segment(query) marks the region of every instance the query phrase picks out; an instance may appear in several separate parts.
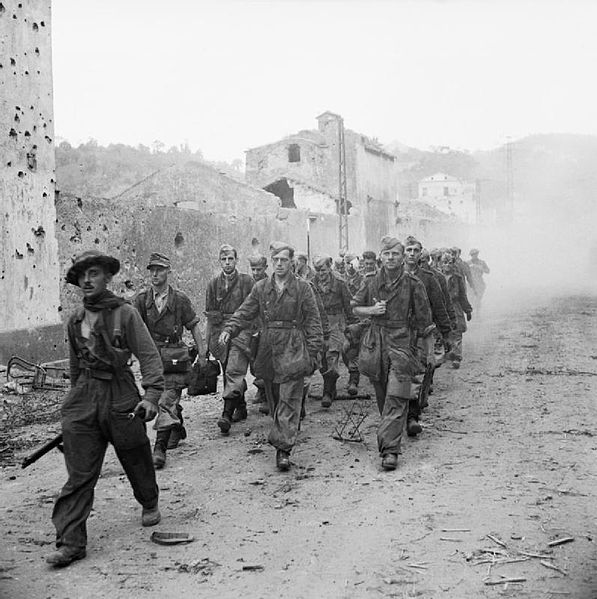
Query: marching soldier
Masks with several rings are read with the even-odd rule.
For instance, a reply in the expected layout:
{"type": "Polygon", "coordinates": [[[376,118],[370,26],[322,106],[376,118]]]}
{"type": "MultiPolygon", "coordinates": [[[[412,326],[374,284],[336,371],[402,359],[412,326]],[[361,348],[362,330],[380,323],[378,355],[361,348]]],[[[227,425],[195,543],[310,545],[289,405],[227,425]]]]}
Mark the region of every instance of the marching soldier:
{"type": "Polygon", "coordinates": [[[362,273],[364,277],[373,276],[378,272],[377,258],[376,253],[370,250],[365,250],[362,255],[363,261],[363,268],[362,273]]]}
{"type": "Polygon", "coordinates": [[[314,260],[314,266],[316,273],[313,282],[323,302],[330,326],[330,338],[326,349],[322,371],[324,385],[322,399],[322,407],[329,408],[336,396],[336,381],[339,376],[338,363],[345,339],[344,332],[346,325],[356,320],[353,315],[350,303],[350,295],[345,282],[338,277],[332,270],[332,257],[323,254],[314,260]]]}
{"type": "Polygon", "coordinates": [[[301,279],[309,281],[313,279],[314,275],[313,269],[309,266],[308,262],[308,258],[307,254],[299,253],[296,257],[296,262],[295,275],[301,279]]]}
{"type": "Polygon", "coordinates": [[[222,414],[217,424],[223,434],[228,434],[233,423],[247,418],[245,395],[247,387],[245,379],[249,363],[252,330],[244,330],[229,344],[218,343],[222,332],[235,311],[240,307],[251,291],[254,281],[250,275],[239,273],[237,269],[238,254],[235,248],[228,244],[223,244],[218,252],[222,272],[208,283],[206,294],[207,335],[209,351],[221,362],[224,378],[224,389],[223,394],[224,406],[222,414]]]}
{"type": "Polygon", "coordinates": [[[132,487],[135,498],[142,506],[142,526],[157,525],[161,518],[158,506],[158,490],[149,440],[146,433],[145,422],[152,420],[158,411],[158,401],[164,389],[164,382],[161,359],[154,343],[139,313],[122,298],[116,296],[106,288],[121,266],[117,259],[96,250],[89,250],[76,257],[66,276],[67,283],[82,288],[83,305],[70,317],[67,328],[69,344],[71,389],[64,399],[61,409],[61,422],[68,479],[54,505],[52,519],[56,529],[56,550],[45,559],[53,567],[63,567],[86,556],[87,535],[86,522],[93,506],[94,489],[100,475],[107,445],[111,443],[132,487]],[[132,353],[139,359],[144,394],[141,398],[128,362],[132,353]]]}
{"type": "MultiPolygon", "coordinates": [[[[407,271],[423,282],[430,305],[432,316],[436,329],[448,343],[452,328],[446,308],[441,288],[433,272],[420,263],[420,259],[422,251],[422,243],[410,235],[405,241],[405,267],[407,271]]],[[[407,421],[407,434],[412,437],[420,433],[422,429],[419,423],[421,410],[427,405],[420,405],[416,395],[409,403],[409,409],[407,421]]],[[[423,343],[417,341],[417,346],[420,353],[423,370],[427,366],[423,349],[423,343]]],[[[416,381],[415,390],[418,391],[420,381],[416,381]]],[[[426,402],[426,397],[421,397],[422,402],[426,402]]]]}
{"type": "MultiPolygon", "coordinates": [[[[266,257],[260,254],[248,257],[253,279],[255,283],[263,279],[268,278],[267,267],[268,266],[266,257]]],[[[254,404],[265,404],[266,402],[265,392],[263,380],[255,378],[253,384],[257,389],[257,393],[255,398],[253,401],[254,404]]],[[[261,328],[258,322],[257,325],[257,331],[252,332],[252,341],[257,342],[260,328],[261,328]]],[[[260,407],[259,411],[263,413],[269,413],[269,410],[264,405],[260,407]]],[[[254,373],[254,366],[251,362],[251,372],[254,373]]]]}
{"type": "Polygon", "coordinates": [[[472,277],[471,269],[467,263],[462,260],[461,255],[461,249],[455,246],[450,249],[450,253],[451,253],[454,259],[454,267],[457,271],[464,279],[468,284],[473,292],[475,292],[474,281],[472,277]]]}
{"type": "Polygon", "coordinates": [[[486,288],[486,284],[484,280],[484,274],[489,274],[490,270],[485,261],[480,259],[479,258],[479,249],[471,249],[470,252],[471,259],[466,263],[469,267],[474,285],[474,291],[473,296],[477,314],[480,310],[483,296],[486,288]]]}
{"type": "Polygon", "coordinates": [[[276,464],[279,470],[285,471],[290,468],[290,454],[296,442],[298,434],[305,376],[311,375],[318,365],[318,355],[321,351],[323,339],[321,322],[314,293],[309,284],[295,276],[292,271],[294,248],[282,242],[273,242],[270,247],[274,275],[258,282],[240,307],[225,324],[219,338],[220,345],[226,345],[256,318],[261,317],[262,331],[256,361],[256,375],[264,379],[269,402],[273,410],[273,421],[267,441],[276,448],[276,464]]]}
{"type": "Polygon", "coordinates": [[[455,265],[452,253],[445,253],[442,258],[442,271],[446,278],[449,292],[454,308],[456,316],[456,326],[452,335],[453,341],[450,354],[452,361],[452,367],[458,369],[462,360],[462,340],[463,334],[467,329],[466,321],[470,321],[472,317],[472,307],[468,300],[466,292],[466,285],[463,277],[458,271],[455,265]]]}
{"type": "MultiPolygon", "coordinates": [[[[181,291],[172,287],[168,281],[171,270],[171,263],[169,258],[163,254],[155,252],[151,254],[147,268],[150,272],[151,288],[140,292],[135,299],[134,305],[142,317],[159,351],[169,344],[182,344],[183,327],[190,331],[197,347],[197,359],[203,367],[206,362],[206,350],[200,330],[199,319],[188,296],[181,291]]],[[[153,456],[155,468],[160,469],[164,467],[166,460],[166,451],[177,447],[181,439],[185,439],[187,434],[184,424],[180,402],[182,391],[187,385],[188,369],[191,363],[187,363],[187,371],[174,372],[168,371],[168,365],[164,363],[165,389],[159,400],[159,409],[154,428],[157,432],[153,456]]]]}
{"type": "Polygon", "coordinates": [[[353,310],[356,315],[371,318],[371,325],[362,338],[359,362],[361,373],[369,377],[374,387],[381,419],[377,434],[379,451],[382,457],[382,468],[393,471],[397,466],[397,458],[406,421],[411,392],[411,379],[419,369],[418,361],[412,350],[416,335],[422,340],[426,362],[434,365],[433,338],[434,325],[424,285],[420,280],[405,271],[403,264],[404,248],[398,238],[384,237],[381,242],[381,253],[382,268],[379,273],[366,279],[363,285],[354,298],[355,306],[353,310]]]}

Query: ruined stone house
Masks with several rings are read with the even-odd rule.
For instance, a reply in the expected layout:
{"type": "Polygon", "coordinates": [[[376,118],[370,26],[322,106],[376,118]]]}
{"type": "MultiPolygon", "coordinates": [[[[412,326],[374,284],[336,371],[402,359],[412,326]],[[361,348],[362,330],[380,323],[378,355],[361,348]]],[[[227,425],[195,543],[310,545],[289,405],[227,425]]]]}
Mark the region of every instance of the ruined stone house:
{"type": "MultiPolygon", "coordinates": [[[[322,215],[332,216],[338,213],[339,183],[339,129],[342,125],[342,117],[331,112],[325,112],[317,117],[318,126],[316,130],[304,130],[273,143],[249,149],[246,153],[246,178],[249,183],[260,187],[278,196],[284,207],[308,210],[312,215],[312,229],[315,235],[322,215]]],[[[349,250],[358,252],[376,247],[381,236],[393,232],[398,214],[398,167],[395,156],[385,150],[378,141],[346,128],[344,135],[346,159],[346,180],[347,198],[350,207],[349,222],[349,250]]]]}

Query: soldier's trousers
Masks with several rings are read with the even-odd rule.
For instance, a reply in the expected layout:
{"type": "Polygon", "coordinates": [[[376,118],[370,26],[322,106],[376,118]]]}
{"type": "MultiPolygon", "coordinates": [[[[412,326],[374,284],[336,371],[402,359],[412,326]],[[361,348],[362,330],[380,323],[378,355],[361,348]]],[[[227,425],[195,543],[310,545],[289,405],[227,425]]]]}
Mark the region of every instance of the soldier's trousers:
{"type": "Polygon", "coordinates": [[[406,349],[398,349],[386,353],[382,359],[382,381],[372,381],[376,395],[377,402],[381,417],[381,421],[378,427],[377,436],[379,453],[383,456],[388,453],[398,453],[400,448],[402,436],[406,423],[410,398],[412,373],[417,369],[416,360],[411,352],[406,349]]]}
{"type": "Polygon", "coordinates": [[[68,474],[68,480],[55,503],[52,519],[56,529],[56,544],[82,548],[86,546],[87,540],[86,522],[93,505],[94,489],[100,474],[107,444],[111,442],[132,487],[135,498],[143,507],[153,507],[158,501],[158,491],[149,440],[147,436],[144,422],[138,416],[129,421],[128,416],[140,399],[133,380],[132,385],[120,380],[101,380],[81,375],[77,383],[64,400],[61,412],[65,462],[68,474]]]}
{"type": "Polygon", "coordinates": [[[452,345],[451,352],[453,361],[461,362],[462,358],[462,347],[463,333],[459,331],[455,330],[452,333],[452,345]]]}
{"type": "Polygon", "coordinates": [[[268,438],[268,442],[279,450],[290,452],[296,443],[300,422],[300,415],[304,384],[304,377],[300,377],[286,382],[278,383],[265,383],[271,384],[274,395],[276,407],[273,416],[273,421],[268,438]]]}
{"type": "Polygon", "coordinates": [[[249,364],[249,357],[246,350],[232,343],[228,351],[227,360],[223,365],[224,381],[224,386],[223,399],[240,399],[247,388],[245,378],[249,364]]]}
{"type": "Polygon", "coordinates": [[[153,427],[156,430],[167,430],[182,424],[181,419],[182,408],[179,406],[183,388],[187,386],[186,379],[186,374],[173,373],[164,375],[165,381],[165,389],[160,397],[158,405],[158,414],[153,427]]]}

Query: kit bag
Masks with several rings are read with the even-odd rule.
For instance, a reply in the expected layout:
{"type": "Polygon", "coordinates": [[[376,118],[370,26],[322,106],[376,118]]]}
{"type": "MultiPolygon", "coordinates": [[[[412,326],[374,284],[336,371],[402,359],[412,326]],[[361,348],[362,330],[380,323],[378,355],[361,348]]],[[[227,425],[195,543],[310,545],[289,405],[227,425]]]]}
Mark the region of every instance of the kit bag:
{"type": "Polygon", "coordinates": [[[180,301],[177,297],[175,317],[175,327],[167,342],[159,346],[160,355],[162,360],[163,368],[165,374],[180,373],[187,373],[192,363],[188,347],[182,340],[182,329],[180,309],[180,301]]]}
{"type": "Polygon", "coordinates": [[[217,360],[208,359],[205,367],[202,368],[198,362],[193,365],[189,374],[187,393],[190,396],[205,395],[215,393],[217,388],[218,377],[220,373],[220,366],[217,360]]]}

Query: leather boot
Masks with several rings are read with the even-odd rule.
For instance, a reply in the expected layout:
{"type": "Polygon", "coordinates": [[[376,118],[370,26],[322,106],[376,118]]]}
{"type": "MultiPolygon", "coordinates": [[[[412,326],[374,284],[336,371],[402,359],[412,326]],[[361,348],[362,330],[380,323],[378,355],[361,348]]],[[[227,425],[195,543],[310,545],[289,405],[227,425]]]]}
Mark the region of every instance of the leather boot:
{"type": "Polygon", "coordinates": [[[330,372],[326,372],[323,376],[323,392],[321,405],[325,408],[329,408],[335,398],[336,394],[336,381],[338,377],[337,373],[330,372]]]}
{"type": "Polygon", "coordinates": [[[157,431],[153,454],[153,461],[155,469],[158,470],[163,468],[166,462],[166,452],[172,429],[167,429],[157,431]]]}
{"type": "Polygon", "coordinates": [[[231,399],[224,399],[224,408],[221,416],[217,423],[218,426],[223,434],[228,434],[231,427],[232,422],[232,418],[235,406],[235,400],[231,399]]]}
{"type": "Polygon", "coordinates": [[[349,371],[349,379],[348,384],[347,391],[349,395],[357,395],[358,391],[358,386],[360,379],[360,375],[359,371],[349,371]]]}
{"type": "Polygon", "coordinates": [[[276,453],[276,464],[277,468],[281,471],[285,471],[289,470],[290,466],[290,453],[286,451],[278,449],[276,453]]]}
{"type": "Polygon", "coordinates": [[[245,393],[238,399],[235,409],[233,413],[232,420],[234,422],[238,422],[247,419],[247,406],[245,398],[245,393]]]}

